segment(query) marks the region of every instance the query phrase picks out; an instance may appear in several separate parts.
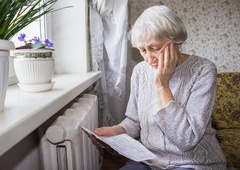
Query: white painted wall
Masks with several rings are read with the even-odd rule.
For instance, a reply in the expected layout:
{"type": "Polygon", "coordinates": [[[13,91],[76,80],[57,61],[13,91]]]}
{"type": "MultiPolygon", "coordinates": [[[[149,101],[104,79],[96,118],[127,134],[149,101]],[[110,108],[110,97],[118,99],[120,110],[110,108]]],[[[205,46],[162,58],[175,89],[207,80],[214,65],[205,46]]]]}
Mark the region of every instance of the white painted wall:
{"type": "Polygon", "coordinates": [[[55,60],[56,64],[55,73],[84,73],[89,70],[88,57],[88,47],[87,42],[88,36],[87,32],[88,26],[87,14],[87,10],[88,0],[60,0],[55,4],[55,8],[57,9],[68,6],[73,6],[70,8],[66,8],[52,13],[51,15],[52,39],[54,43],[55,53],[55,60]]]}

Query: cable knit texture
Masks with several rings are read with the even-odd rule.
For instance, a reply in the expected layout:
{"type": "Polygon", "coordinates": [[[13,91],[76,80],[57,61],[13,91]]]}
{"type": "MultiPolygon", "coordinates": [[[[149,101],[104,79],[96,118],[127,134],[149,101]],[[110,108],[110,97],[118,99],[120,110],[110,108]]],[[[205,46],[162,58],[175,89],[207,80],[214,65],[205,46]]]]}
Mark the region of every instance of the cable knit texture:
{"type": "Polygon", "coordinates": [[[125,118],[120,124],[132,138],[136,138],[140,137],[140,141],[150,150],[159,157],[154,160],[149,160],[144,163],[150,164],[152,169],[170,169],[174,167],[189,167],[198,170],[226,170],[226,160],[215,136],[216,132],[211,126],[212,118],[212,112],[215,104],[216,88],[216,79],[217,71],[215,66],[210,60],[191,55],[184,63],[177,67],[173,76],[170,82],[170,86],[175,100],[170,102],[166,108],[159,108],[154,88],[154,79],[157,71],[144,61],[135,66],[131,80],[131,92],[125,118]]]}

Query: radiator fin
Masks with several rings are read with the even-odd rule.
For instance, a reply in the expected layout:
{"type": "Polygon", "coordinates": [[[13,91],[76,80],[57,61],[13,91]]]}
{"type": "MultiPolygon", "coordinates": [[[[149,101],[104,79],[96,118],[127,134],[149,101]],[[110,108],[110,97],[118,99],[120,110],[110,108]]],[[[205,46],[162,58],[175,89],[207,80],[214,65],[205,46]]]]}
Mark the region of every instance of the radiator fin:
{"type": "Polygon", "coordinates": [[[98,104],[96,95],[88,94],[84,94],[84,96],[78,99],[71,107],[66,110],[62,116],[59,116],[53,124],[47,128],[46,132],[41,140],[41,151],[43,166],[43,170],[100,170],[99,159],[99,151],[97,147],[92,143],[91,139],[87,137],[82,130],[81,126],[87,127],[88,129],[93,130],[98,127],[98,104]]]}

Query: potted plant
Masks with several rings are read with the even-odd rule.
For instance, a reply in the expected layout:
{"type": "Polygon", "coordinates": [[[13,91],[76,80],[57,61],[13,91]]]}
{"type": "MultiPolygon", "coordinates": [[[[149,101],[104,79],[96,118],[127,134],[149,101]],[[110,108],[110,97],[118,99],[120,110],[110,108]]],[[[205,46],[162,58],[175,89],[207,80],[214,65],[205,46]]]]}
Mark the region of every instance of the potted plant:
{"type": "Polygon", "coordinates": [[[10,49],[14,49],[14,44],[12,42],[8,41],[6,41],[0,40],[0,112],[3,111],[4,107],[4,104],[6,93],[8,81],[9,65],[9,56],[10,52],[9,51],[10,49]]]}
{"type": "Polygon", "coordinates": [[[8,74],[9,64],[9,50],[14,49],[14,44],[10,40],[13,36],[25,27],[37,19],[46,14],[54,10],[53,5],[59,0],[44,0],[46,1],[38,0],[5,0],[0,2],[0,9],[1,13],[0,18],[0,112],[3,110],[6,93],[7,85],[8,74]]]}
{"type": "Polygon", "coordinates": [[[39,37],[36,36],[31,39],[27,41],[25,38],[26,38],[26,34],[20,34],[18,38],[18,40],[24,42],[24,45],[16,48],[16,50],[14,50],[15,57],[14,62],[14,66],[17,78],[18,78],[19,82],[18,84],[21,90],[28,92],[39,92],[46,91],[50,90],[53,86],[55,82],[52,82],[52,78],[54,73],[54,64],[53,53],[54,49],[52,48],[54,43],[50,40],[46,38],[43,42],[39,37]]]}

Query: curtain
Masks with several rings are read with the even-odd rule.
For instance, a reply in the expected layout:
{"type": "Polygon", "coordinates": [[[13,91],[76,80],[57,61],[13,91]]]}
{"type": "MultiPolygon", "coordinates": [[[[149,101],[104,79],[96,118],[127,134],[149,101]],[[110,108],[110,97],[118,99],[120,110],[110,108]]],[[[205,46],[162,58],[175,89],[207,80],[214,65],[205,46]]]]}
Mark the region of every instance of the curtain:
{"type": "Polygon", "coordinates": [[[99,83],[98,89],[99,103],[99,113],[100,125],[113,125],[119,123],[124,119],[125,115],[126,104],[128,99],[129,92],[129,77],[131,71],[127,69],[129,62],[129,44],[127,36],[128,28],[128,0],[92,0],[91,8],[90,13],[90,27],[91,47],[93,70],[94,71],[100,70],[102,73],[102,77],[99,83]]]}

